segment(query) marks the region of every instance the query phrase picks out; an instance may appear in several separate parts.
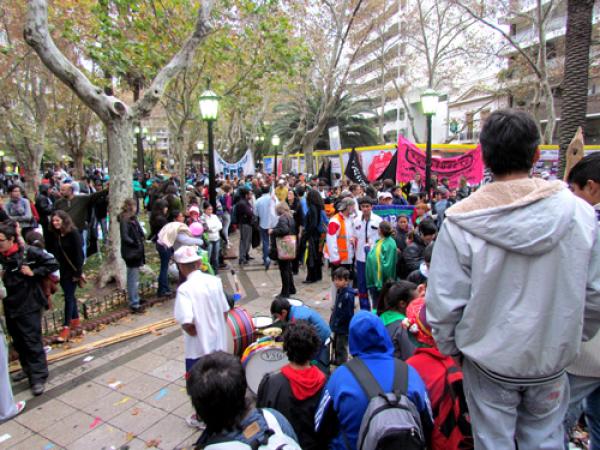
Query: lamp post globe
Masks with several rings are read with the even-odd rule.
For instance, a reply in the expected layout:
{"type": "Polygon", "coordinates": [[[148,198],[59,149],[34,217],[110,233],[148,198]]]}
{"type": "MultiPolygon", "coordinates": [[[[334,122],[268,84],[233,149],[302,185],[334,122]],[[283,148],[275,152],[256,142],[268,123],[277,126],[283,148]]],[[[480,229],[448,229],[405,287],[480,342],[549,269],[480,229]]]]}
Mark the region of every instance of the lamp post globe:
{"type": "Polygon", "coordinates": [[[421,104],[423,113],[426,117],[427,131],[426,158],[425,179],[426,177],[426,193],[429,199],[431,196],[431,177],[432,155],[432,116],[436,114],[439,102],[439,95],[435,90],[428,88],[421,95],[421,104]]]}
{"type": "Polygon", "coordinates": [[[207,122],[208,132],[208,148],[209,184],[209,200],[215,212],[216,210],[216,180],[214,154],[213,122],[217,120],[218,115],[219,97],[208,87],[200,97],[199,102],[200,113],[203,121],[207,122]]]}
{"type": "Polygon", "coordinates": [[[278,135],[276,134],[272,136],[271,143],[274,148],[275,153],[274,156],[274,168],[273,172],[276,178],[279,174],[278,173],[278,147],[280,143],[280,139],[278,135]]]}

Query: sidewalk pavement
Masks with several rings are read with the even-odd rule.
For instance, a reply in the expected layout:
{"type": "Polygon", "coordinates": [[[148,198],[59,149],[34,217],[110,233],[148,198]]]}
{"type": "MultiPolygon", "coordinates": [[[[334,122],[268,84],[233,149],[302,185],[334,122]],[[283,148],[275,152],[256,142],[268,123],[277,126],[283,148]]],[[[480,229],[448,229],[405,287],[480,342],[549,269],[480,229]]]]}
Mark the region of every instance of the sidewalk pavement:
{"type": "MultiPolygon", "coordinates": [[[[183,341],[178,325],[85,354],[52,364],[45,394],[33,399],[26,381],[12,385],[16,400],[28,400],[25,412],[13,419],[0,425],[0,449],[44,450],[65,449],[75,450],[116,449],[191,449],[200,433],[188,427],[184,419],[194,412],[185,390],[183,341]]],[[[232,264],[247,295],[238,303],[252,314],[270,315],[269,308],[273,298],[280,290],[280,276],[276,266],[266,271],[256,258],[250,265],[241,268],[232,264]]],[[[148,309],[145,314],[126,317],[100,331],[87,334],[81,343],[64,345],[75,347],[172,317],[173,299],[148,309]]],[[[302,268],[300,274],[295,277],[297,297],[329,319],[331,305],[328,276],[324,268],[324,282],[307,285],[301,283],[305,276],[302,268]]],[[[229,271],[222,271],[220,275],[226,291],[233,292],[233,277],[229,271]]],[[[60,352],[62,348],[56,347],[51,352],[60,352]]]]}

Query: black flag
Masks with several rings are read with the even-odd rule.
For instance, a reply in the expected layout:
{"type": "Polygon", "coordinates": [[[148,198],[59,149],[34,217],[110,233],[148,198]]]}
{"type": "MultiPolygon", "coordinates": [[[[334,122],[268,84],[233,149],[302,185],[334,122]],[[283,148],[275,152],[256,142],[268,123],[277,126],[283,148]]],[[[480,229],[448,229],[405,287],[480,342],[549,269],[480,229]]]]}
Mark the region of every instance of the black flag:
{"type": "Polygon", "coordinates": [[[388,179],[390,179],[396,182],[397,167],[398,159],[397,154],[398,152],[396,151],[393,156],[385,170],[382,173],[377,179],[381,181],[388,179]]]}
{"type": "Polygon", "coordinates": [[[345,176],[349,178],[353,182],[358,184],[362,186],[366,186],[369,184],[364,174],[355,148],[353,148],[350,155],[345,172],[345,176]]]}

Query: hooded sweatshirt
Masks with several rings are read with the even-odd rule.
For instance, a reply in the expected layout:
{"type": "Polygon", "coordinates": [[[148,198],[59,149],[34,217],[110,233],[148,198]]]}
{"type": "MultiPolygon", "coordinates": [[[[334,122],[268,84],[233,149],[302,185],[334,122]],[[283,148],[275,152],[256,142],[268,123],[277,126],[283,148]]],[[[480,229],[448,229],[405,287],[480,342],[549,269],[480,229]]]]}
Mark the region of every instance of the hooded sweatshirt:
{"type": "Polygon", "coordinates": [[[592,338],[600,325],[600,246],[594,210],[582,200],[577,198],[560,182],[550,182],[538,179],[520,179],[486,185],[469,197],[449,209],[434,250],[430,269],[427,296],[427,319],[431,325],[436,343],[443,354],[454,355],[461,353],[492,379],[506,383],[525,384],[549,383],[559,377],[576,356],[582,340],[592,338]]]}
{"type": "MultiPolygon", "coordinates": [[[[315,424],[317,431],[326,430],[332,427],[336,429],[336,434],[330,443],[330,449],[347,450],[341,433],[345,433],[351,449],[355,449],[359,428],[369,400],[357,381],[346,366],[341,366],[333,374],[327,383],[315,416],[315,424]]],[[[391,392],[393,383],[394,371],[393,345],[384,325],[380,318],[368,311],[358,311],[350,322],[349,346],[352,356],[361,358],[385,392],[391,392]]],[[[408,385],[407,396],[415,405],[420,414],[425,437],[431,428],[431,411],[425,385],[415,369],[408,366],[408,385]]]]}
{"type": "Polygon", "coordinates": [[[265,375],[259,387],[257,397],[257,406],[261,408],[272,408],[282,413],[289,421],[297,435],[300,446],[305,450],[327,449],[327,444],[319,441],[314,430],[314,416],[326,379],[324,374],[315,366],[301,370],[295,369],[288,365],[282,368],[280,373],[265,375]]]}

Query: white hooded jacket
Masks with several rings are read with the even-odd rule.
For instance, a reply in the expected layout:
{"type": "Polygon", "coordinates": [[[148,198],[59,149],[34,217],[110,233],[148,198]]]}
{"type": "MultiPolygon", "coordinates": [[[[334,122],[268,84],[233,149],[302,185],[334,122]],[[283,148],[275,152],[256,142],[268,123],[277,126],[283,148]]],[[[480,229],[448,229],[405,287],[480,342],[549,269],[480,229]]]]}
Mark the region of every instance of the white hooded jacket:
{"type": "Polygon", "coordinates": [[[545,383],[557,378],[576,357],[582,341],[592,338],[600,326],[600,244],[596,219],[592,208],[569,191],[562,182],[548,182],[537,178],[491,183],[448,210],[445,221],[434,248],[427,291],[427,317],[440,350],[447,355],[462,354],[489,376],[501,382],[525,384],[545,383]]]}

